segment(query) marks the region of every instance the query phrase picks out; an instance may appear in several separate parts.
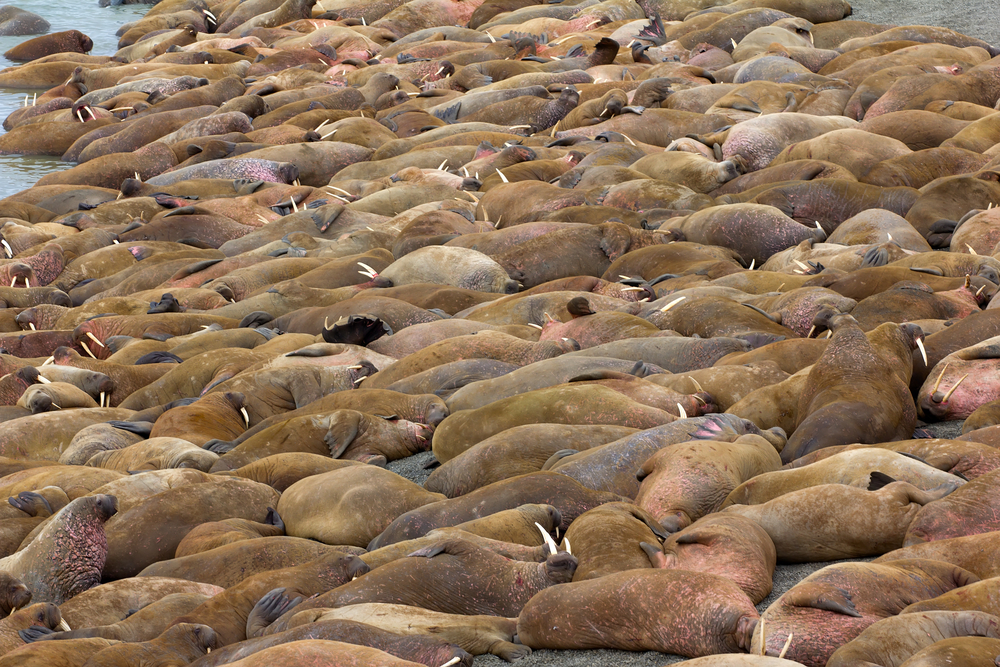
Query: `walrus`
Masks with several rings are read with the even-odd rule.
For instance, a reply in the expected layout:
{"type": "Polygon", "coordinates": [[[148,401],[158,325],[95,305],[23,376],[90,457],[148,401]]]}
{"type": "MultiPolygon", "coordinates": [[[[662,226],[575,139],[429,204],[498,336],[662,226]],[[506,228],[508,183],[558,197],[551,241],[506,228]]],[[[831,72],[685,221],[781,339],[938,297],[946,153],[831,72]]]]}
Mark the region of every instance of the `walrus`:
{"type": "Polygon", "coordinates": [[[432,446],[436,459],[446,462],[487,438],[508,428],[525,424],[541,422],[572,424],[576,423],[609,424],[637,428],[649,428],[674,421],[676,417],[671,413],[639,403],[611,389],[599,386],[577,386],[570,384],[527,392],[494,402],[475,410],[466,410],[454,413],[447,418],[435,429],[432,446]]]}
{"type": "Polygon", "coordinates": [[[641,488],[637,473],[644,463],[665,446],[699,439],[717,441],[734,440],[745,434],[763,435],[774,448],[780,447],[785,441],[783,433],[762,431],[749,421],[728,413],[683,419],[625,436],[604,446],[577,452],[571,449],[557,453],[543,466],[543,470],[550,470],[572,478],[587,487],[616,493],[633,499],[641,488]]]}
{"type": "Polygon", "coordinates": [[[734,487],[760,474],[776,471],[780,468],[780,457],[774,446],[763,437],[751,434],[742,436],[731,442],[707,441],[698,440],[687,443],[679,443],[662,449],[647,460],[636,473],[640,486],[634,502],[648,512],[669,532],[677,532],[700,518],[719,510],[721,493],[729,494],[734,487]]]}
{"type": "Polygon", "coordinates": [[[231,471],[221,471],[214,473],[223,476],[235,476],[267,484],[281,493],[295,482],[310,476],[354,465],[365,465],[361,462],[349,460],[333,460],[325,456],[299,452],[268,456],[231,471]]]}
{"type": "Polygon", "coordinates": [[[925,506],[953,492],[959,485],[949,482],[926,492],[906,482],[893,481],[883,474],[866,489],[840,484],[823,484],[787,493],[760,505],[730,505],[724,511],[753,519],[766,530],[774,542],[779,562],[812,562],[864,556],[878,556],[900,547],[909,534],[907,528],[925,506]],[[849,512],[850,519],[836,514],[851,507],[864,508],[860,514],[849,512]],[[867,521],[858,521],[860,516],[867,517],[867,521]]]}
{"type": "Polygon", "coordinates": [[[400,516],[413,509],[442,499],[443,495],[430,492],[390,471],[367,465],[346,468],[308,477],[288,487],[278,501],[277,510],[285,524],[287,535],[318,540],[327,544],[365,546],[400,516]],[[316,513],[316,507],[325,507],[324,512],[316,513]],[[390,495],[384,491],[390,488],[395,490],[390,495]]]}
{"type": "MultiPolygon", "coordinates": [[[[759,475],[744,482],[731,491],[722,504],[722,508],[735,504],[752,505],[767,502],[781,495],[820,484],[838,483],[867,489],[876,471],[897,480],[907,482],[925,490],[948,483],[960,486],[965,480],[955,475],[940,471],[915,457],[880,448],[849,449],[850,446],[808,465],[798,466],[806,457],[799,459],[789,468],[759,475]]],[[[821,453],[835,448],[826,448],[814,454],[821,453]]]]}
{"type": "Polygon", "coordinates": [[[661,547],[653,543],[639,543],[654,568],[689,570],[717,574],[733,581],[757,604],[771,593],[776,559],[774,544],[765,531],[753,521],[740,516],[715,513],[698,520],[690,526],[666,538],[661,547]]]}
{"type": "Polygon", "coordinates": [[[640,545],[644,543],[658,543],[658,538],[664,538],[666,534],[651,515],[629,503],[607,503],[582,513],[566,531],[564,544],[574,550],[579,563],[572,580],[579,581],[598,578],[614,572],[649,567],[650,561],[640,545]]]}
{"type": "Polygon", "coordinates": [[[956,637],[987,637],[995,640],[1000,639],[1000,620],[988,613],[976,611],[935,611],[916,613],[905,613],[878,621],[864,630],[861,634],[836,650],[830,657],[827,663],[828,667],[840,667],[866,662],[873,664],[904,664],[911,655],[941,640],[956,637]]]}
{"type": "MultiPolygon", "coordinates": [[[[456,645],[474,655],[493,654],[509,661],[529,655],[532,650],[526,646],[512,642],[516,631],[516,619],[484,615],[463,615],[442,613],[406,605],[383,603],[360,603],[337,608],[319,608],[295,613],[289,621],[289,627],[296,628],[337,620],[349,620],[405,635],[432,635],[456,645]]],[[[284,633],[280,633],[272,636],[277,638],[284,633]]]]}
{"type": "Polygon", "coordinates": [[[98,452],[88,459],[85,465],[127,472],[175,468],[190,468],[207,472],[218,459],[217,455],[187,441],[177,438],[150,438],[140,442],[118,450],[98,452]]]}
{"type": "Polygon", "coordinates": [[[90,638],[94,637],[129,642],[149,641],[160,635],[167,628],[174,617],[189,612],[208,600],[209,596],[199,593],[172,593],[148,603],[119,622],[51,633],[47,629],[31,628],[20,633],[22,638],[30,642],[64,641],[69,639],[90,638]]]}
{"type": "Polygon", "coordinates": [[[693,657],[746,650],[759,617],[749,598],[732,582],[716,575],[669,570],[642,569],[615,573],[597,579],[566,584],[542,591],[526,604],[518,619],[518,639],[531,648],[573,649],[614,648],[629,650],[653,650],[693,657]],[[681,633],[675,630],[688,624],[694,631],[681,633]],[[668,591],[673,604],[665,604],[664,591],[668,591]],[[647,599],[652,591],[657,591],[656,600],[647,599]],[[626,625],[621,622],[623,618],[631,619],[626,625]]]}
{"type": "Polygon", "coordinates": [[[988,492],[994,478],[1000,477],[1000,472],[990,472],[970,481],[957,490],[955,496],[921,509],[913,518],[908,527],[903,545],[908,546],[924,541],[931,541],[989,532],[997,528],[992,519],[991,505],[993,501],[993,495],[988,492]]]}
{"type": "Polygon", "coordinates": [[[222,645],[214,630],[210,626],[186,623],[173,626],[154,639],[141,642],[123,642],[114,644],[92,655],[88,661],[92,665],[106,665],[118,667],[133,665],[138,661],[158,661],[169,664],[169,661],[187,663],[209,653],[222,645]]]}
{"type": "Polygon", "coordinates": [[[978,581],[978,577],[958,567],[937,561],[917,558],[878,563],[838,563],[830,565],[808,576],[779,597],[761,616],[766,631],[755,633],[749,649],[751,653],[779,654],[791,633],[794,637],[786,653],[788,659],[816,667],[825,664],[833,652],[881,619],[894,616],[910,603],[931,598],[956,588],[978,581]]]}
{"type": "Polygon", "coordinates": [[[266,517],[267,507],[274,507],[280,494],[265,485],[243,479],[221,479],[211,483],[187,485],[172,489],[146,499],[142,503],[119,515],[107,526],[108,556],[102,573],[105,580],[134,576],[150,564],[172,557],[180,541],[194,525],[218,519],[237,517],[261,521],[266,517]],[[162,532],[166,525],[172,526],[169,536],[162,532]]]}
{"type": "Polygon", "coordinates": [[[317,415],[297,417],[275,425],[246,440],[235,448],[224,454],[221,461],[212,466],[214,470],[234,469],[271,455],[293,451],[303,451],[377,464],[406,457],[429,448],[430,430],[419,424],[396,418],[394,414],[381,417],[356,411],[338,410],[321,417],[317,415]]]}
{"type": "Polygon", "coordinates": [[[0,560],[0,569],[23,582],[30,588],[35,601],[51,601],[57,605],[98,584],[108,552],[104,523],[117,512],[116,498],[100,494],[74,500],[56,514],[24,550],[0,560]]]}
{"type": "Polygon", "coordinates": [[[311,540],[285,536],[274,536],[240,541],[195,554],[160,561],[146,567],[136,578],[158,580],[175,578],[199,582],[203,584],[228,588],[237,584],[246,578],[265,571],[289,567],[319,558],[334,551],[358,555],[364,551],[354,547],[344,546],[330,546],[311,540]]]}
{"type": "Polygon", "coordinates": [[[369,572],[368,566],[356,556],[339,552],[334,552],[298,566],[265,572],[250,577],[208,600],[198,607],[173,619],[171,625],[194,623],[209,625],[216,631],[220,645],[230,645],[257,634],[256,618],[251,613],[254,607],[266,593],[277,587],[282,587],[289,597],[300,596],[306,598],[338,587],[369,572]]]}
{"type": "Polygon", "coordinates": [[[427,490],[443,494],[448,497],[456,497],[500,480],[540,470],[550,457],[564,449],[584,450],[603,445],[636,432],[633,428],[609,425],[527,424],[507,429],[484,440],[434,470],[423,485],[427,490]]]}
{"type": "Polygon", "coordinates": [[[281,535],[284,533],[284,526],[276,512],[269,512],[265,522],[261,523],[242,519],[225,519],[221,521],[202,524],[196,527],[185,536],[178,545],[174,557],[176,558],[203,552],[242,540],[281,535]]]}
{"type": "Polygon", "coordinates": [[[231,646],[218,649],[193,663],[201,667],[211,667],[230,663],[276,645],[311,639],[323,639],[375,648],[400,658],[424,664],[446,664],[453,659],[452,663],[471,667],[472,655],[463,649],[438,637],[422,636],[418,633],[406,634],[394,632],[351,620],[329,619],[318,618],[315,622],[297,626],[285,632],[243,641],[231,646]]]}
{"type": "Polygon", "coordinates": [[[427,503],[398,516],[376,537],[368,544],[369,551],[404,540],[420,536],[435,528],[458,524],[503,510],[530,504],[552,505],[559,513],[561,529],[566,529],[575,518],[587,510],[607,502],[622,501],[623,497],[610,493],[594,491],[563,475],[545,472],[535,472],[494,483],[460,497],[427,503]]]}
{"type": "MultiPolygon", "coordinates": [[[[309,609],[375,602],[412,605],[438,612],[475,615],[484,614],[506,617],[516,617],[528,601],[542,590],[571,580],[577,564],[576,558],[565,552],[552,553],[544,563],[512,561],[466,541],[451,539],[416,551],[408,557],[390,562],[351,582],[295,606],[268,626],[268,632],[282,631],[293,614],[309,609]],[[479,575],[484,570],[489,573],[484,577],[479,575]]],[[[251,613],[253,618],[261,614],[270,601],[265,597],[251,613]]],[[[270,615],[264,615],[260,620],[263,624],[270,615]]]]}
{"type": "Polygon", "coordinates": [[[991,660],[995,666],[995,656],[1000,650],[1000,642],[994,639],[983,637],[967,637],[962,637],[939,640],[915,653],[908,658],[903,664],[907,667],[927,667],[948,662],[989,667],[991,660]]]}
{"type": "Polygon", "coordinates": [[[917,325],[882,324],[876,331],[880,332],[876,341],[869,341],[850,315],[831,315],[831,310],[818,314],[815,321],[834,332],[830,344],[809,372],[799,403],[798,425],[781,454],[783,462],[789,462],[805,454],[828,445],[908,439],[915,425],[916,412],[908,387],[912,369],[912,352],[924,336],[917,325]],[[864,390],[865,396],[876,395],[883,398],[877,410],[852,399],[861,386],[870,387],[864,390]],[[832,418],[839,425],[834,434],[826,425],[832,418]],[[845,421],[844,410],[848,411],[850,421],[845,421]]]}
{"type": "Polygon", "coordinates": [[[303,639],[270,647],[229,664],[235,667],[263,667],[276,664],[337,664],[376,664],[388,667],[419,667],[422,663],[401,659],[379,649],[337,641],[314,639],[303,639]]]}

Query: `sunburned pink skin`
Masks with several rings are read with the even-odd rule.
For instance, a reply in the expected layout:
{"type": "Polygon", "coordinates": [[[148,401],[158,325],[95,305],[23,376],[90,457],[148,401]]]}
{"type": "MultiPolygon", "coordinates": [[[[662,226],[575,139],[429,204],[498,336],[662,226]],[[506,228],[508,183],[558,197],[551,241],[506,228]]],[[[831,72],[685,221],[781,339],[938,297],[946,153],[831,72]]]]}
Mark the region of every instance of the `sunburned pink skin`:
{"type": "Polygon", "coordinates": [[[995,400],[1000,386],[1000,359],[975,359],[969,361],[945,358],[929,375],[918,393],[917,400],[918,407],[924,414],[943,421],[965,419],[980,406],[995,400]]]}

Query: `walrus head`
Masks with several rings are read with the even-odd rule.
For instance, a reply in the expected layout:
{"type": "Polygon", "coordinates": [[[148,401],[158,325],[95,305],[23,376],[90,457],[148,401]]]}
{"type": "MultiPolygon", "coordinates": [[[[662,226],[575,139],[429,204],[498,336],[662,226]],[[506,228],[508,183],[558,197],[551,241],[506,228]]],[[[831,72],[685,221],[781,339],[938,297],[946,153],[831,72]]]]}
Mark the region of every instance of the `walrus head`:
{"type": "Polygon", "coordinates": [[[571,582],[578,565],[578,559],[570,553],[564,551],[549,555],[543,566],[547,579],[554,584],[571,582]]]}
{"type": "Polygon", "coordinates": [[[13,577],[7,573],[0,573],[0,613],[6,616],[28,605],[32,599],[32,594],[25,584],[13,577]]]}

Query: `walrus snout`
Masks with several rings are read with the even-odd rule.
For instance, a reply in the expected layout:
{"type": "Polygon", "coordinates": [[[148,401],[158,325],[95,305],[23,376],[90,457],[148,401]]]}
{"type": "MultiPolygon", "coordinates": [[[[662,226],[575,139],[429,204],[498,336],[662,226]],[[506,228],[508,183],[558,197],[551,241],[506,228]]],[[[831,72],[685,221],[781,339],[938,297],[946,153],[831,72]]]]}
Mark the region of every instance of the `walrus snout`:
{"type": "Polygon", "coordinates": [[[102,520],[106,521],[116,514],[118,509],[118,502],[116,496],[104,494],[100,494],[95,497],[95,508],[102,520]]]}
{"type": "Polygon", "coordinates": [[[549,579],[556,583],[566,583],[572,580],[578,565],[578,561],[576,557],[567,552],[560,552],[547,557],[545,564],[545,568],[549,579]]]}

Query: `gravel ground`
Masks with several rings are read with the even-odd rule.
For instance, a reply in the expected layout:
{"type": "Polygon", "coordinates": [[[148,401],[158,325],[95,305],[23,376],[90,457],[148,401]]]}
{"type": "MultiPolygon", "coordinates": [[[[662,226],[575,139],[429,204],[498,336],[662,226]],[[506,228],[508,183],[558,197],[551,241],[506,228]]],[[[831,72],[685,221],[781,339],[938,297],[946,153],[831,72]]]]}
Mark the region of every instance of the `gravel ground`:
{"type": "MultiPolygon", "coordinates": [[[[539,650],[518,662],[518,667],[544,666],[569,667],[654,667],[684,662],[685,658],[675,655],[652,652],[642,653],[612,650],[562,651],[539,650]]],[[[811,563],[791,565],[779,565],[774,572],[772,593],[756,607],[761,613],[783,593],[807,576],[830,563],[811,563]]],[[[423,467],[434,459],[429,451],[388,464],[389,469],[421,485],[432,471],[423,467]]],[[[919,426],[935,437],[954,438],[961,434],[961,420],[919,426]]],[[[496,667],[507,664],[495,655],[476,656],[475,663],[482,667],[496,667]]]]}
{"type": "Polygon", "coordinates": [[[898,25],[925,25],[945,27],[970,36],[984,40],[995,46],[1000,46],[1000,5],[994,0],[962,0],[955,2],[930,2],[926,0],[850,0],[854,12],[848,19],[898,25]]]}

